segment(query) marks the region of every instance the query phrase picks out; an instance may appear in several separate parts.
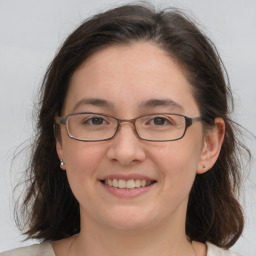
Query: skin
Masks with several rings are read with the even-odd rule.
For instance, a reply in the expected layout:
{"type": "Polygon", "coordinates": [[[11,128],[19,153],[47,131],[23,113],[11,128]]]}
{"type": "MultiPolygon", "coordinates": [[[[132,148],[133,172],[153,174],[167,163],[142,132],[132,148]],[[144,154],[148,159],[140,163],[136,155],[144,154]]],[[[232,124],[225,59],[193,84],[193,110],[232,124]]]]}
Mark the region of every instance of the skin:
{"type": "MultiPolygon", "coordinates": [[[[108,256],[123,255],[162,255],[196,255],[206,255],[206,248],[204,244],[188,242],[185,233],[185,220],[189,193],[194,181],[196,174],[202,174],[212,167],[218,156],[223,139],[225,129],[223,120],[217,118],[215,127],[204,136],[202,122],[197,122],[188,128],[185,136],[180,140],[168,142],[150,142],[141,140],[137,137],[131,124],[123,123],[118,133],[112,140],[99,142],[82,142],[71,139],[67,134],[64,124],[61,128],[61,140],[56,142],[57,151],[59,158],[64,160],[65,164],[62,168],[66,171],[71,188],[80,205],[81,219],[81,232],[69,251],[70,244],[74,238],[66,239],[52,243],[57,256],[66,254],[87,256],[98,255],[108,256]],[[120,198],[108,192],[99,180],[108,175],[145,175],[157,182],[145,193],[135,198],[120,198]]],[[[141,42],[123,46],[111,46],[95,53],[84,62],[75,72],[72,78],[63,109],[62,117],[74,112],[88,111],[109,114],[119,118],[130,119],[144,114],[166,112],[183,114],[189,117],[196,117],[200,116],[199,108],[193,96],[191,86],[183,74],[177,63],[158,47],[148,42],[141,42]],[[142,103],[152,99],[170,99],[183,108],[172,106],[163,106],[145,107],[142,103]],[[93,104],[80,104],[76,107],[77,103],[85,98],[96,98],[108,101],[112,106],[97,106],[93,104]]]]}

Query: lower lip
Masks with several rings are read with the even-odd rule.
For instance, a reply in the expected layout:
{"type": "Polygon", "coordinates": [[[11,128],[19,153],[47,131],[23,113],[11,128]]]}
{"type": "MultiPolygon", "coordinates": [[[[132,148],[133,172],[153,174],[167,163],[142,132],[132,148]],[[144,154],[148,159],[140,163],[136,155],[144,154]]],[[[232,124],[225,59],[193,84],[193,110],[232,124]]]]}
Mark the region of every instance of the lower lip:
{"type": "Polygon", "coordinates": [[[155,184],[154,182],[153,184],[143,187],[136,188],[130,189],[123,189],[109,186],[103,183],[101,183],[107,191],[116,196],[120,198],[132,198],[137,197],[149,191],[155,184]]]}

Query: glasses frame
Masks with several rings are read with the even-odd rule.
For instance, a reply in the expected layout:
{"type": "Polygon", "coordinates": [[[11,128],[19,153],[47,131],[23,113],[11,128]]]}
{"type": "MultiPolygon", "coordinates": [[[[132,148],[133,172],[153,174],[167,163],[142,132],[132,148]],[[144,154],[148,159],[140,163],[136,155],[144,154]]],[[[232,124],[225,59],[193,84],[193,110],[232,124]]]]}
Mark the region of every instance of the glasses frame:
{"type": "Polygon", "coordinates": [[[80,141],[88,142],[92,142],[105,141],[110,140],[114,138],[118,132],[121,124],[122,123],[126,122],[127,123],[132,123],[136,134],[140,139],[145,141],[160,142],[174,141],[182,139],[184,137],[188,127],[189,127],[196,122],[204,119],[201,116],[192,118],[186,116],[181,114],[171,113],[155,113],[142,115],[138,117],[131,119],[120,119],[110,115],[100,113],[90,112],[80,112],[78,113],[71,113],[64,117],[61,117],[57,116],[56,119],[56,124],[61,124],[65,125],[68,136],[73,139],[80,141]],[[183,134],[179,137],[175,139],[165,140],[152,140],[141,137],[137,131],[136,126],[135,124],[137,119],[148,116],[152,116],[150,115],[172,115],[181,116],[185,118],[185,128],[183,134]],[[101,115],[107,117],[113,118],[117,121],[117,125],[116,130],[113,136],[110,137],[105,139],[95,140],[90,140],[80,139],[75,137],[70,134],[68,126],[68,118],[71,116],[79,115],[81,114],[90,114],[101,115]]]}

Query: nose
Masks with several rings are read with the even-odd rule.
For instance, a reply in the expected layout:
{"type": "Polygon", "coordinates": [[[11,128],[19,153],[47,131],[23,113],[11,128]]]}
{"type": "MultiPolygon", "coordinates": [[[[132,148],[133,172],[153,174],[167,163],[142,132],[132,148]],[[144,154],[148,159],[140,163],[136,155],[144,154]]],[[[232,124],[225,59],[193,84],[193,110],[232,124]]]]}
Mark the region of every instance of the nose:
{"type": "Polygon", "coordinates": [[[110,141],[111,143],[110,147],[108,149],[107,156],[110,160],[119,162],[120,164],[124,166],[132,164],[137,162],[141,162],[145,159],[146,155],[144,149],[142,145],[142,140],[138,138],[137,133],[136,135],[135,129],[132,123],[121,123],[118,131],[115,137],[110,141]]]}

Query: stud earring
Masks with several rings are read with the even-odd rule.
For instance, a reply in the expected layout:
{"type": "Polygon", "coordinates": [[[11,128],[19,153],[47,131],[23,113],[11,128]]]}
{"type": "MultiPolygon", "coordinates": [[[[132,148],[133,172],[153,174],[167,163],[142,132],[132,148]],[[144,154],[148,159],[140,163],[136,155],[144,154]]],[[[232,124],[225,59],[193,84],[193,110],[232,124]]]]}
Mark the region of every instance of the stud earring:
{"type": "Polygon", "coordinates": [[[64,166],[65,164],[63,160],[64,159],[60,159],[60,166],[64,166]]]}
{"type": "Polygon", "coordinates": [[[204,165],[203,163],[203,169],[207,168],[206,167],[205,163],[204,165]]]}

